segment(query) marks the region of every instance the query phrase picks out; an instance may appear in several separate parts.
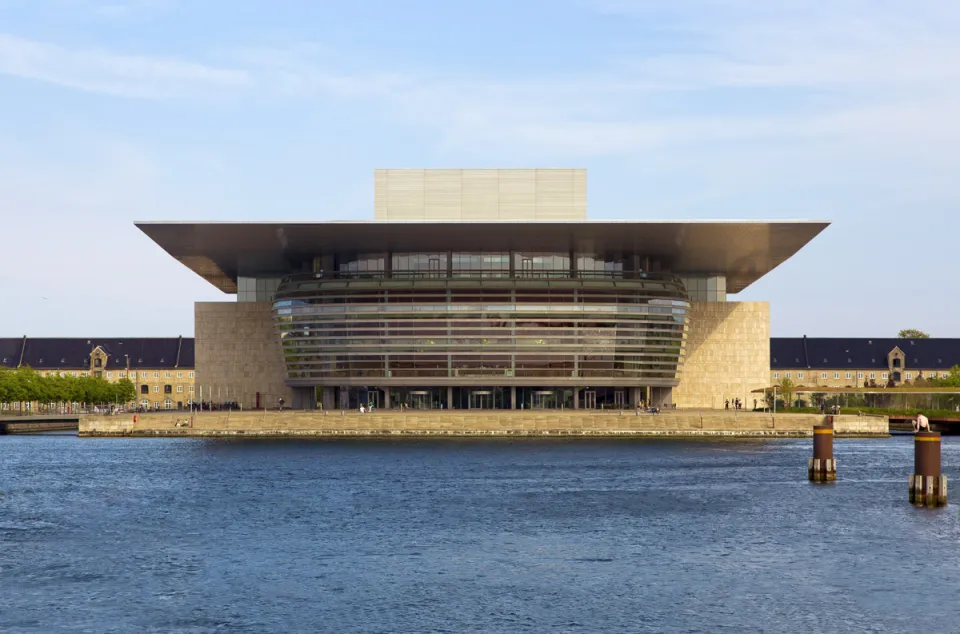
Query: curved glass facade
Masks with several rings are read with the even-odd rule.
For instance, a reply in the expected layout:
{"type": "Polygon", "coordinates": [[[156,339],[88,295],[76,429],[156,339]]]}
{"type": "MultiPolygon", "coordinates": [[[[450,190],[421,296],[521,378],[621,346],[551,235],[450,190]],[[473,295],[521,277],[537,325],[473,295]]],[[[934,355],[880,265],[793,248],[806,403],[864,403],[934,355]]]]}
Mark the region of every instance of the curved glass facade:
{"type": "MultiPolygon", "coordinates": [[[[630,265],[636,258],[601,258],[581,254],[497,253],[367,254],[343,258],[330,273],[287,277],[277,290],[274,309],[290,385],[308,386],[541,386],[675,386],[681,358],[689,303],[683,282],[674,275],[644,272],[630,265]]],[[[532,393],[547,398],[548,388],[532,393]]]]}

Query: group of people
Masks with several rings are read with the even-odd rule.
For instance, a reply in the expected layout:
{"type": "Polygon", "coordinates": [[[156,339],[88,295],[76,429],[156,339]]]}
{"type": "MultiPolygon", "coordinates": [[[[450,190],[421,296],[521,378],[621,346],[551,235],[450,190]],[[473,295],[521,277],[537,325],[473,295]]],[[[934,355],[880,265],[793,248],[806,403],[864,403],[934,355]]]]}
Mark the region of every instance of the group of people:
{"type": "MultiPolygon", "coordinates": [[[[734,409],[737,410],[741,410],[743,406],[742,400],[736,397],[733,401],[734,409]]],[[[725,402],[725,411],[730,409],[731,402],[728,398],[725,402]]]]}
{"type": "Polygon", "coordinates": [[[660,414],[660,408],[653,406],[646,406],[642,399],[636,404],[636,414],[640,415],[641,412],[645,412],[649,414],[660,414]]]}

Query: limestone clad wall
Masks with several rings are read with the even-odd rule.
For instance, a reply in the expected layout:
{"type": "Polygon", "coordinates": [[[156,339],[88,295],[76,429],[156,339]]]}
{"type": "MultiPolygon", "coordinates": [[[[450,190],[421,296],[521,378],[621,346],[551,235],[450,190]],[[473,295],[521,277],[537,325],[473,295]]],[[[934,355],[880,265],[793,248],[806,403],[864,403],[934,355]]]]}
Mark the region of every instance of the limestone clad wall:
{"type": "MultiPolygon", "coordinates": [[[[235,436],[366,436],[388,434],[433,435],[528,435],[747,436],[811,436],[813,426],[825,423],[826,416],[811,414],[775,414],[752,412],[668,412],[658,415],[636,415],[630,412],[534,410],[520,411],[476,410],[470,412],[410,410],[403,412],[381,410],[373,414],[306,411],[206,412],[193,415],[166,413],[142,415],[134,424],[132,416],[84,417],[80,422],[80,435],[235,436]]],[[[836,421],[838,435],[888,435],[888,426],[886,417],[861,418],[850,416],[836,421]]]]}
{"type": "Polygon", "coordinates": [[[691,306],[684,360],[680,374],[680,384],[674,391],[674,401],[679,408],[724,408],[724,400],[742,399],[745,409],[753,408],[753,399],[762,400],[762,395],[750,393],[755,389],[768,386],[770,373],[770,327],[769,304],[765,302],[693,302],[691,306]]]}
{"type": "Polygon", "coordinates": [[[586,170],[580,169],[376,169],[375,174],[375,220],[380,221],[530,221],[584,220],[586,216],[586,170]]]}
{"type": "Polygon", "coordinates": [[[280,396],[289,404],[292,399],[291,390],[283,384],[286,372],[272,318],[272,304],[268,302],[196,302],[195,309],[196,398],[200,401],[201,389],[203,401],[235,401],[247,408],[256,408],[256,394],[260,392],[260,407],[275,407],[280,396]]]}

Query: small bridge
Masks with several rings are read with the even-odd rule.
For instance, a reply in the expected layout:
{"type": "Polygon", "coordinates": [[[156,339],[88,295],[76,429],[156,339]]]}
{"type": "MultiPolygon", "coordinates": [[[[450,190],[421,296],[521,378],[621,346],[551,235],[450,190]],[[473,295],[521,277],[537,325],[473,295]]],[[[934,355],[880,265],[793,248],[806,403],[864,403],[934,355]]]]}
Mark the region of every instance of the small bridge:
{"type": "Polygon", "coordinates": [[[0,417],[0,435],[9,434],[27,434],[51,431],[79,431],[79,417],[75,415],[51,416],[14,416],[0,417]]]}

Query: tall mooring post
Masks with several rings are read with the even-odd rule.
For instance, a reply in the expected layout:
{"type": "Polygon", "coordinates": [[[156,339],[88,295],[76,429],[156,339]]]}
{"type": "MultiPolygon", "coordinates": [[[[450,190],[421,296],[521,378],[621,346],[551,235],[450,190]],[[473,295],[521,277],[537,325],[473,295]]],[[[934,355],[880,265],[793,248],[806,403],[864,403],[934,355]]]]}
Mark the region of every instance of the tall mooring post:
{"type": "Polygon", "coordinates": [[[947,505],[947,478],[941,474],[941,437],[939,432],[916,432],[915,437],[915,459],[914,474],[910,478],[909,500],[913,505],[933,507],[947,505]]]}
{"type": "Polygon", "coordinates": [[[833,425],[819,425],[813,427],[813,456],[808,463],[808,477],[810,481],[823,482],[836,480],[836,461],[833,455],[833,425]]]}

